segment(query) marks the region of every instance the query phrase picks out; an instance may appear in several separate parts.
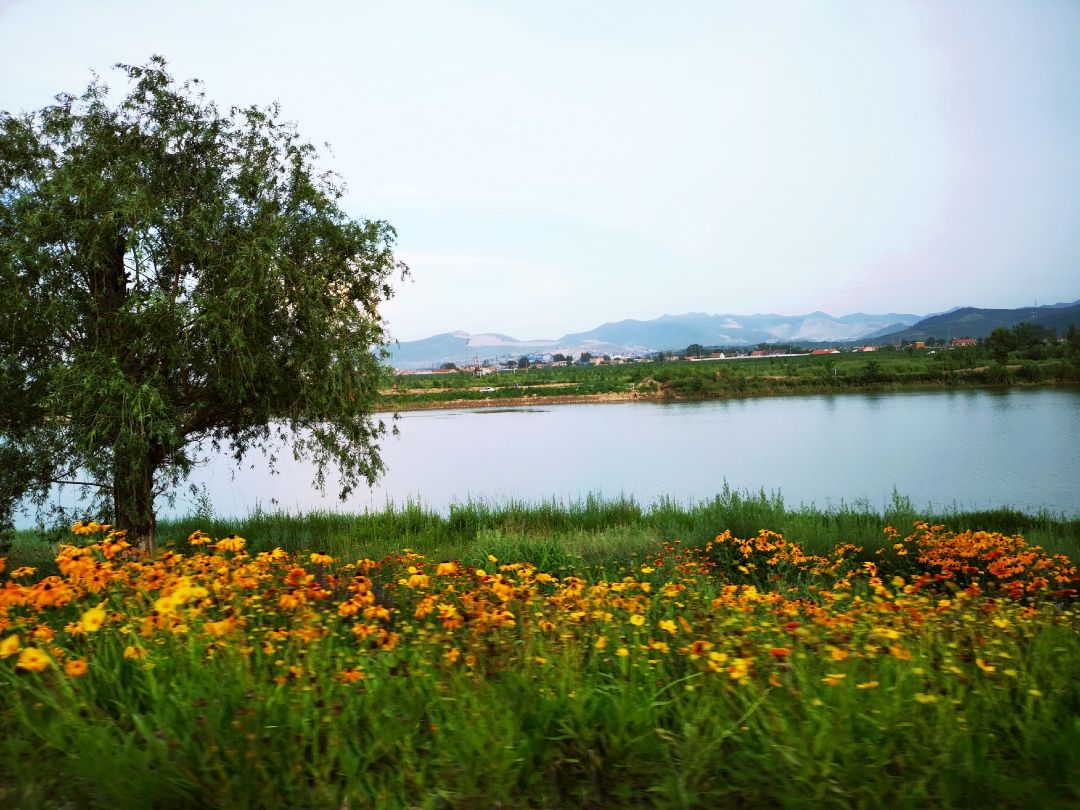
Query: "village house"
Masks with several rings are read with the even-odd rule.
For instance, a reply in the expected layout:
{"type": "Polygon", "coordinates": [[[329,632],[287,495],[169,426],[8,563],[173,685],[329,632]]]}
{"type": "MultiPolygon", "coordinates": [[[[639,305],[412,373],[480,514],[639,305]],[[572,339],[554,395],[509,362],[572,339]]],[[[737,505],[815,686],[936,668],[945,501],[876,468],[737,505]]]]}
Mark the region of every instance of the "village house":
{"type": "Polygon", "coordinates": [[[977,345],[977,340],[973,338],[953,338],[951,344],[954,348],[958,347],[973,346],[977,345]]]}

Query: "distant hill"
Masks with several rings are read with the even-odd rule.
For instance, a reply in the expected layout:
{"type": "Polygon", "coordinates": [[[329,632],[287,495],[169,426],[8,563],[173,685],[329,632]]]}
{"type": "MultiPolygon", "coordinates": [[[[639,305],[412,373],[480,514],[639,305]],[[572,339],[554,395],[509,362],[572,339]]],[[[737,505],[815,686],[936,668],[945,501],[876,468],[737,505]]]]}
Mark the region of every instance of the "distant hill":
{"type": "Polygon", "coordinates": [[[668,315],[646,321],[631,319],[604,324],[586,332],[572,333],[555,340],[520,340],[501,334],[446,333],[415,341],[406,341],[390,347],[392,365],[400,369],[432,368],[447,362],[457,363],[534,353],[560,353],[577,355],[584,351],[596,354],[633,354],[682,349],[694,343],[710,346],[752,346],[761,343],[794,342],[808,343],[855,340],[874,334],[901,329],[919,321],[918,315],[890,313],[878,315],[859,313],[835,318],[821,311],[805,315],[787,316],[772,314],[743,315],[695,313],[668,315]]]}
{"type": "Polygon", "coordinates": [[[931,337],[942,339],[961,337],[979,338],[988,336],[995,328],[1002,327],[1010,328],[1020,323],[1028,322],[1041,325],[1062,335],[1070,324],[1080,325],[1080,300],[1075,302],[1013,309],[986,309],[965,307],[929,317],[905,328],[874,336],[882,342],[891,342],[925,340],[931,337]]]}
{"type": "Polygon", "coordinates": [[[823,312],[814,312],[806,315],[784,316],[773,314],[746,315],[691,313],[680,315],[665,315],[650,321],[627,320],[605,324],[589,331],[565,336],[564,341],[596,340],[608,343],[646,346],[651,350],[681,349],[693,343],[714,346],[745,346],[768,342],[845,340],[858,338],[887,327],[914,324],[920,316],[902,314],[868,315],[861,313],[834,318],[823,312]]]}

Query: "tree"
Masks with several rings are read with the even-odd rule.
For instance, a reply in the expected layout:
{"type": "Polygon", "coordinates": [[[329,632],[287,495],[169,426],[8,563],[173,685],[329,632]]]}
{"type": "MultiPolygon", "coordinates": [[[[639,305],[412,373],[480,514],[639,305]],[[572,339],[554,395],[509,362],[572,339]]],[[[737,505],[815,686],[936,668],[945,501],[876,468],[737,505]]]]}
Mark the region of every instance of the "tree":
{"type": "Polygon", "coordinates": [[[531,363],[526,355],[521,355],[517,362],[517,369],[527,369],[531,363]]]}
{"type": "Polygon", "coordinates": [[[986,346],[994,360],[1003,365],[1008,362],[1009,354],[1017,348],[1019,343],[1017,335],[1014,331],[1004,327],[996,327],[986,339],[986,346]]]}
{"type": "Polygon", "coordinates": [[[1027,348],[1045,343],[1054,341],[1056,337],[1055,331],[1042,325],[1028,322],[1022,322],[1013,326],[1012,330],[1017,340],[1018,348],[1027,348]]]}
{"type": "Polygon", "coordinates": [[[58,95],[54,105],[24,115],[0,114],[0,391],[0,521],[9,525],[20,498],[44,504],[54,483],[78,481],[98,491],[97,505],[134,543],[152,549],[155,530],[154,496],[182,482],[198,459],[200,445],[228,449],[238,462],[248,450],[262,449],[271,465],[283,447],[314,462],[319,487],[332,466],[341,474],[341,497],[383,469],[376,442],[387,428],[373,415],[388,337],[377,306],[392,295],[392,275],[408,271],[391,253],[396,232],[385,222],[350,219],[338,206],[344,190],[336,175],[316,168],[317,152],[270,108],[233,108],[225,116],[198,90],[198,82],[174,83],[161,57],[143,66],[117,66],[128,78],[129,94],[111,107],[106,86],[95,76],[82,96],[58,95]]]}

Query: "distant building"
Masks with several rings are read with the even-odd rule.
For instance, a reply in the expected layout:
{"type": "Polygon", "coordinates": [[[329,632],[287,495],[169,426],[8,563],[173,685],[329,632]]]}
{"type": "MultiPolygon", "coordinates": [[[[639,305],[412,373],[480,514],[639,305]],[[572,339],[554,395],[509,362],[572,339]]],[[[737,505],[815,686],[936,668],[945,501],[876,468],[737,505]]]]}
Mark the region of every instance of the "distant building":
{"type": "Polygon", "coordinates": [[[953,338],[951,343],[952,347],[960,347],[977,345],[977,340],[973,338],[953,338]]]}
{"type": "Polygon", "coordinates": [[[839,354],[840,352],[837,348],[821,348],[819,349],[814,349],[811,351],[811,355],[814,356],[822,355],[839,354]]]}

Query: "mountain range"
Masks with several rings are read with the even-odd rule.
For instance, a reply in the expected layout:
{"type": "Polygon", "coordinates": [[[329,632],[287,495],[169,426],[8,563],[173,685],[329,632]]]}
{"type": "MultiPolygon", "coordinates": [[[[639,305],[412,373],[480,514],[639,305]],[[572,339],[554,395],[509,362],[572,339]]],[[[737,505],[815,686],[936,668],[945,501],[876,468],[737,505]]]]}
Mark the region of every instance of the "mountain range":
{"type": "Polygon", "coordinates": [[[963,307],[925,317],[906,313],[867,314],[861,312],[836,318],[820,311],[804,315],[784,316],[773,314],[746,315],[693,313],[666,315],[646,321],[630,319],[606,323],[588,331],[567,334],[557,339],[520,340],[504,334],[451,332],[389,346],[391,365],[401,370],[431,368],[446,362],[461,363],[497,358],[515,358],[523,354],[541,353],[635,355],[683,349],[694,343],[712,347],[747,347],[764,343],[841,344],[863,341],[883,343],[939,337],[984,337],[998,326],[1010,327],[1025,320],[1035,322],[1063,333],[1070,322],[1080,325],[1080,300],[1073,303],[1005,310],[963,307]]]}

